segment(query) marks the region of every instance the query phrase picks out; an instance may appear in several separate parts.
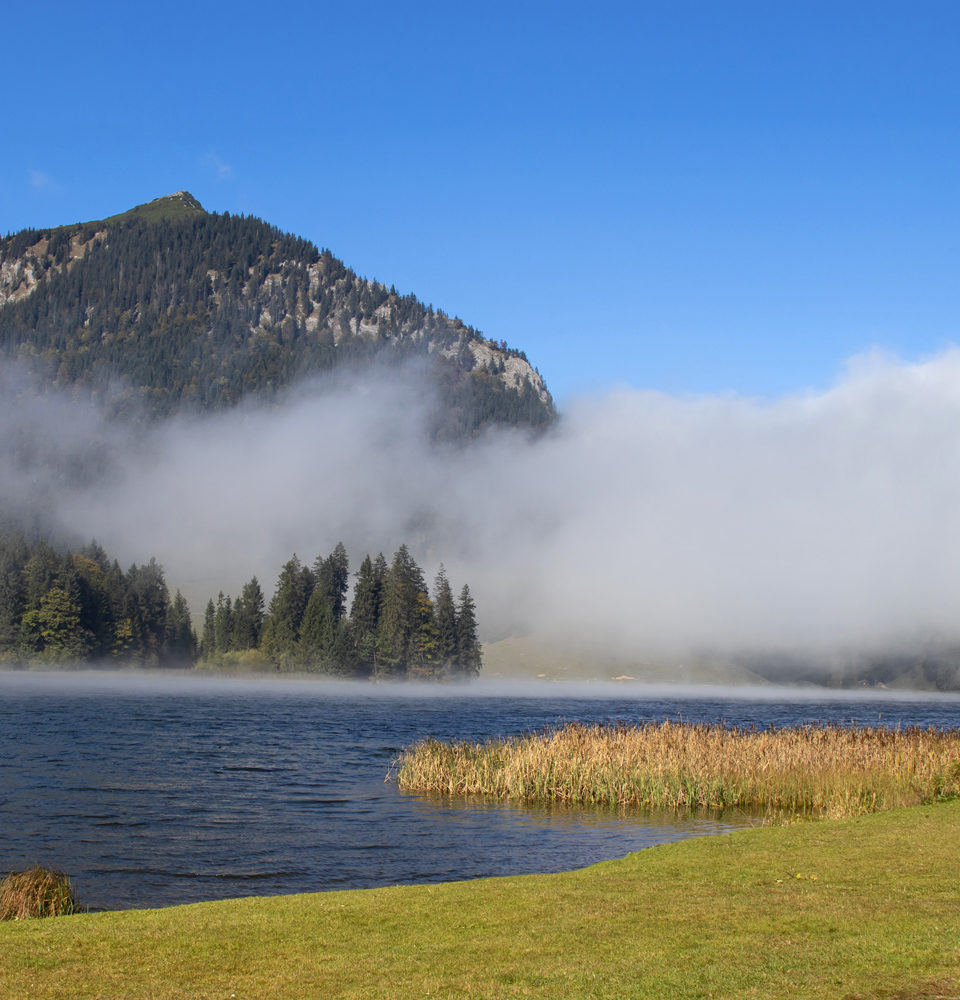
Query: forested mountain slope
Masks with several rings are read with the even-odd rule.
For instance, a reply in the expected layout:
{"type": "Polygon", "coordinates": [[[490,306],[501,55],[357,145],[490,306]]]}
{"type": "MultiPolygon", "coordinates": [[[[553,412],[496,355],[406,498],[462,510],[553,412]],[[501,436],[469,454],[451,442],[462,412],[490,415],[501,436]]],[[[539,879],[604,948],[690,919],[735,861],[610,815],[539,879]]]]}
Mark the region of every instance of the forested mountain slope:
{"type": "Polygon", "coordinates": [[[81,387],[102,396],[109,386],[112,407],[143,403],[157,417],[185,409],[228,408],[248,396],[274,395],[304,376],[383,361],[396,364],[419,357],[426,361],[441,404],[433,432],[443,439],[466,439],[492,423],[542,428],[554,420],[553,402],[541,378],[522,353],[489,340],[464,323],[380,283],[360,277],[329,252],[253,217],[208,213],[188,192],[179,192],[101,221],[19,232],[0,239],[0,353],[27,362],[50,384],[81,387]]]}

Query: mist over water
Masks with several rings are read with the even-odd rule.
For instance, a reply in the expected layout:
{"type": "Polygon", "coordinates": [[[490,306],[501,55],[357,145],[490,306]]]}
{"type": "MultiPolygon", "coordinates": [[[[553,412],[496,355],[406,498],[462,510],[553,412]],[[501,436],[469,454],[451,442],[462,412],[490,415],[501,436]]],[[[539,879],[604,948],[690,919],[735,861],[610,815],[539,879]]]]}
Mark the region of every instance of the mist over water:
{"type": "Polygon", "coordinates": [[[0,478],[4,502],[42,508],[50,522],[81,540],[95,538],[125,563],[158,557],[171,587],[184,589],[196,611],[219,590],[235,593],[254,572],[270,594],[281,564],[295,551],[306,561],[344,541],[355,569],[365,552],[390,554],[404,540],[430,577],[442,559],[455,586],[470,583],[486,640],[519,633],[622,656],[682,656],[702,650],[720,656],[756,650],[804,656],[958,641],[960,633],[960,350],[952,348],[927,361],[910,365],[878,354],[855,359],[832,389],[769,401],[727,396],[685,398],[623,388],[573,401],[553,432],[537,441],[517,432],[491,433],[464,447],[436,446],[426,435],[432,398],[416,371],[381,373],[321,387],[307,382],[278,403],[171,421],[150,429],[126,430],[101,419],[89,403],[6,385],[0,412],[0,478]]]}

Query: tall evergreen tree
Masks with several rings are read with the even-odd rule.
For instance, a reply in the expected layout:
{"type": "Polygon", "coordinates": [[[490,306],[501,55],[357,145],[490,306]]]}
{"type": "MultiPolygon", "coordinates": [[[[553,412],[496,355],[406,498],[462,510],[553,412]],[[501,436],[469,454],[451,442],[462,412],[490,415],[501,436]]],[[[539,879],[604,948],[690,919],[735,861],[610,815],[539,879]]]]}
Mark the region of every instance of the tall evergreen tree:
{"type": "Polygon", "coordinates": [[[240,596],[236,599],[233,609],[233,648],[239,650],[253,649],[259,645],[264,619],[264,597],[256,575],[243,588],[240,596]]]}
{"type": "Polygon", "coordinates": [[[133,564],[127,574],[127,616],[133,625],[135,651],[146,662],[156,662],[162,650],[166,631],[166,614],[169,603],[169,596],[162,569],[152,557],[148,563],[140,567],[133,564]]]}
{"type": "Polygon", "coordinates": [[[326,559],[317,558],[313,569],[316,587],[324,594],[331,609],[334,621],[339,622],[344,616],[346,608],[346,595],[349,585],[349,565],[347,553],[342,542],[338,542],[333,552],[326,559]]]}
{"type": "Polygon", "coordinates": [[[197,641],[192,625],[189,608],[185,599],[178,588],[167,614],[167,633],[165,655],[165,661],[179,665],[189,665],[195,660],[197,652],[197,641]]]}
{"type": "Polygon", "coordinates": [[[459,672],[467,676],[476,676],[480,671],[482,664],[481,650],[477,635],[477,626],[475,614],[475,605],[468,587],[465,583],[461,591],[457,609],[458,663],[459,672]]]}
{"type": "Polygon", "coordinates": [[[216,654],[223,654],[231,651],[233,647],[234,626],[232,600],[229,595],[225,596],[221,590],[218,596],[214,621],[214,642],[216,654]]]}
{"type": "Polygon", "coordinates": [[[366,555],[356,575],[356,582],[350,616],[359,666],[362,671],[371,673],[375,671],[376,663],[378,627],[380,617],[384,580],[386,573],[386,563],[382,553],[378,553],[375,563],[366,555]]]}
{"type": "Polygon", "coordinates": [[[23,568],[28,558],[28,547],[21,535],[0,537],[0,653],[14,650],[19,643],[21,618],[25,609],[26,598],[23,568]]]}
{"type": "Polygon", "coordinates": [[[307,669],[319,670],[330,664],[333,652],[336,623],[329,599],[320,587],[316,587],[311,594],[303,618],[298,643],[299,660],[307,669]]]}
{"type": "Polygon", "coordinates": [[[105,557],[101,560],[77,552],[72,558],[75,573],[73,590],[80,610],[81,628],[90,636],[90,656],[97,658],[104,658],[110,655],[115,628],[112,604],[107,587],[107,574],[110,569],[105,557]],[[104,562],[108,568],[105,572],[104,562]]]}
{"type": "Polygon", "coordinates": [[[309,568],[302,565],[296,554],[281,569],[276,590],[269,609],[270,629],[267,638],[269,647],[263,651],[278,661],[295,656],[303,616],[314,586],[313,574],[309,568]]]}
{"type": "Polygon", "coordinates": [[[216,609],[212,597],[208,602],[205,610],[203,626],[200,646],[201,654],[204,658],[211,658],[216,652],[216,609]]]}
{"type": "Polygon", "coordinates": [[[409,662],[412,669],[421,676],[433,676],[439,672],[440,666],[438,654],[438,634],[433,603],[424,589],[417,592],[414,606],[413,629],[411,637],[409,662]]]}
{"type": "Polygon", "coordinates": [[[445,570],[441,562],[434,586],[434,599],[437,640],[437,657],[442,671],[447,671],[455,667],[459,648],[456,606],[451,586],[447,578],[445,570]]]}
{"type": "Polygon", "coordinates": [[[403,544],[395,554],[391,565],[385,576],[381,612],[378,630],[378,656],[377,673],[384,675],[404,675],[411,661],[413,633],[417,623],[417,595],[427,592],[422,571],[403,544]]]}

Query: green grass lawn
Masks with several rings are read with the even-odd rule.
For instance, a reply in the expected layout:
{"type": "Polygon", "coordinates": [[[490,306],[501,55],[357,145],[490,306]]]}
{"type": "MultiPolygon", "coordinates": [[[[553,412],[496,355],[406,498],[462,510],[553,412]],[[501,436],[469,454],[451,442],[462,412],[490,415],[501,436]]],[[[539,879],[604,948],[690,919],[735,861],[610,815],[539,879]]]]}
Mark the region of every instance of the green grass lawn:
{"type": "Polygon", "coordinates": [[[209,903],[158,910],[103,913],[0,924],[0,998],[26,998],[215,998],[245,1000],[280,998],[403,998],[444,997],[633,998],[712,997],[869,998],[960,997],[960,801],[880,813],[854,819],[764,828],[661,846],[570,873],[209,903]]]}

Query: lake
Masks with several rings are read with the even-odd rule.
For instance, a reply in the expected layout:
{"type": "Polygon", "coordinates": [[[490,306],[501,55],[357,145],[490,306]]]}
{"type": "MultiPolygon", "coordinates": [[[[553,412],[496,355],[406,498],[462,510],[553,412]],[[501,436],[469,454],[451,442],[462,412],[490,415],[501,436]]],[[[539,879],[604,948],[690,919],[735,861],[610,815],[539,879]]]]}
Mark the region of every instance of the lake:
{"type": "Polygon", "coordinates": [[[725,815],[721,820],[625,815],[597,810],[448,801],[403,794],[385,777],[400,750],[425,737],[475,740],[536,730],[563,722],[701,721],[766,727],[822,722],[960,727],[960,698],[952,695],[822,691],[652,688],[639,685],[475,682],[467,687],[409,685],[397,687],[317,681],[208,678],[192,674],[36,673],[0,672],[0,871],[20,870],[37,863],[69,873],[81,902],[92,909],[151,907],[214,899],[569,870],[656,844],[750,825],[749,817],[725,815]]]}

